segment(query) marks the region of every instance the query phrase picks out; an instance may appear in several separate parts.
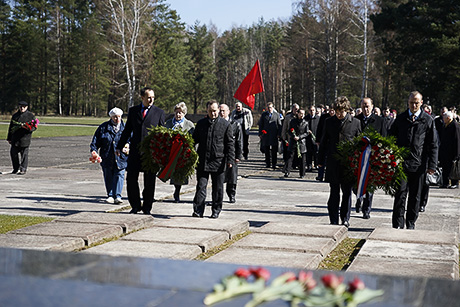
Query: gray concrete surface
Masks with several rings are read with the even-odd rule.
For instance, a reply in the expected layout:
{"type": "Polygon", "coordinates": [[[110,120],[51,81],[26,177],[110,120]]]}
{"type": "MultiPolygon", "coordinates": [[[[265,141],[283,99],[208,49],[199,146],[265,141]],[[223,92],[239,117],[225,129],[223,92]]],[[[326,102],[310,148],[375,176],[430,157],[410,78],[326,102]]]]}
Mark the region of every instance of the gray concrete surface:
{"type": "MultiPolygon", "coordinates": [[[[217,232],[225,232],[229,239],[249,229],[254,232],[207,261],[248,264],[315,268],[327,253],[345,237],[368,239],[349,270],[381,274],[432,276],[446,278],[458,278],[458,267],[451,261],[455,258],[458,265],[458,242],[460,207],[460,191],[432,187],[426,212],[420,214],[415,231],[398,231],[391,229],[391,213],[394,199],[380,191],[375,193],[371,219],[365,221],[359,213],[352,212],[348,232],[344,227],[330,226],[327,212],[328,184],[315,181],[316,173],[307,173],[306,179],[300,179],[294,170],[289,178],[284,178],[280,169],[274,170],[264,168],[263,156],[257,151],[258,137],[251,134],[251,150],[249,160],[240,162],[240,176],[235,204],[229,204],[225,195],[223,212],[218,220],[191,218],[195,179],[191,179],[190,184],[182,188],[181,203],[172,202],[173,185],[157,180],[152,218],[139,215],[133,216],[125,213],[130,209],[123,191],[124,205],[105,204],[105,191],[100,167],[88,161],[90,137],[34,139],[30,150],[29,170],[25,176],[6,174],[0,175],[0,214],[44,216],[59,217],[58,221],[30,227],[0,237],[0,246],[12,246],[14,241],[21,236],[41,236],[45,242],[50,236],[56,238],[85,238],[86,245],[116,236],[136,231],[118,240],[95,246],[83,252],[88,253],[181,259],[192,259],[204,250],[218,243],[202,243],[207,240],[198,235],[192,238],[191,233],[202,234],[209,232],[209,239],[217,232]],[[167,243],[155,238],[152,227],[165,228],[160,231],[167,243]],[[401,256],[388,257],[388,253],[398,255],[395,251],[400,251],[401,256]],[[426,268],[417,272],[414,268],[426,268]],[[315,246],[313,252],[309,246],[315,246]]],[[[0,171],[7,172],[11,170],[8,145],[6,141],[0,148],[0,171]]],[[[59,242],[32,246],[30,237],[22,243],[16,241],[19,248],[59,249],[59,242]]],[[[210,207],[205,214],[210,216],[210,207]]]]}

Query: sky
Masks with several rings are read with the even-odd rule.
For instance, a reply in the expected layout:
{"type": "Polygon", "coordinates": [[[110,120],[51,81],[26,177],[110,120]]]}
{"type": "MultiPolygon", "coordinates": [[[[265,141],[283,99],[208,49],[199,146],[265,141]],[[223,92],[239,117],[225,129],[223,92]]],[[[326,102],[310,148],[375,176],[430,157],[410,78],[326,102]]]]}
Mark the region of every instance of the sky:
{"type": "Polygon", "coordinates": [[[287,21],[292,14],[292,4],[293,0],[166,0],[166,3],[170,4],[170,8],[176,10],[180,16],[182,21],[189,26],[194,24],[196,20],[199,20],[201,25],[205,24],[209,26],[210,22],[216,25],[220,34],[225,31],[231,29],[233,25],[238,26],[250,26],[258,21],[262,16],[266,21],[282,19],[287,21]]]}

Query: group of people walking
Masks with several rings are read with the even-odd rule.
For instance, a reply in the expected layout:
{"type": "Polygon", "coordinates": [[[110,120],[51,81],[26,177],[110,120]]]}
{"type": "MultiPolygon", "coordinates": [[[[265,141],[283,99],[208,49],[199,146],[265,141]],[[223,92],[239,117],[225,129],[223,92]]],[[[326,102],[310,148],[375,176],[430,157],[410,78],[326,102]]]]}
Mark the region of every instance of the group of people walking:
{"type": "MultiPolygon", "coordinates": [[[[396,145],[408,148],[410,152],[403,165],[408,180],[402,181],[394,199],[392,222],[394,228],[414,229],[419,212],[424,212],[428,195],[426,175],[434,173],[438,165],[438,151],[444,179],[442,187],[458,188],[458,180],[452,180],[450,186],[448,176],[454,160],[460,157],[460,127],[453,113],[443,107],[441,117],[433,118],[430,108],[423,107],[423,95],[416,91],[410,93],[407,110],[396,116],[389,108],[385,108],[382,115],[378,114],[371,98],[363,98],[358,112],[352,111],[350,101],[344,96],[338,97],[332,108],[310,106],[307,113],[296,104],[292,105],[290,112],[284,115],[275,110],[273,103],[268,103],[258,122],[258,133],[260,140],[260,151],[264,154],[266,168],[277,169],[277,154],[282,151],[284,163],[283,171],[285,177],[289,177],[296,166],[302,179],[309,170],[318,169],[317,180],[329,182],[330,191],[327,207],[331,224],[342,224],[349,228],[353,189],[353,183],[346,180],[345,169],[339,165],[336,155],[338,143],[352,139],[370,127],[383,136],[391,135],[396,138],[396,145]]],[[[224,186],[230,203],[235,203],[239,161],[248,159],[250,130],[253,124],[252,112],[237,101],[233,111],[225,104],[212,100],[206,104],[207,116],[199,120],[196,124],[185,118],[187,107],[183,101],[174,106],[174,116],[166,121],[166,113],[154,104],[155,94],[152,88],[146,87],[139,92],[143,103],[130,108],[126,123],[122,121],[123,110],[114,107],[109,113],[110,119],[97,128],[90,145],[91,155],[100,157],[108,203],[122,203],[122,191],[126,169],[128,200],[133,214],[141,212],[149,215],[154,201],[156,174],[143,170],[139,145],[152,127],[161,126],[172,129],[180,129],[191,135],[197,145],[198,161],[196,172],[197,181],[192,216],[203,217],[206,206],[206,194],[209,178],[212,182],[211,218],[218,218],[222,209],[224,186]],[[138,179],[143,171],[143,182],[142,199],[138,179]]],[[[24,174],[27,169],[27,153],[32,129],[21,131],[21,137],[11,126],[8,134],[14,173],[24,174]]],[[[356,212],[362,212],[364,220],[370,218],[373,194],[368,192],[356,201],[356,212]]],[[[20,101],[18,112],[13,115],[12,122],[26,122],[36,118],[27,110],[28,104],[20,101]]],[[[189,183],[170,181],[174,186],[174,201],[179,202],[181,187],[189,183]]]]}

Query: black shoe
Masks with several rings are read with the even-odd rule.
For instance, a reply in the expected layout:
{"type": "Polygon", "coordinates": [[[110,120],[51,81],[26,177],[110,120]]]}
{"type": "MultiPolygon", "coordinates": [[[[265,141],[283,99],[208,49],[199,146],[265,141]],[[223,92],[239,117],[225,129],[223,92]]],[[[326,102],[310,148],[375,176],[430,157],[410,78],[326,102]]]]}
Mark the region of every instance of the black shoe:
{"type": "Polygon", "coordinates": [[[217,219],[219,216],[219,214],[215,213],[214,213],[209,217],[212,219],[217,219]]]}
{"type": "Polygon", "coordinates": [[[138,211],[133,209],[128,213],[131,214],[137,214],[138,212],[138,211]]]}
{"type": "Polygon", "coordinates": [[[298,176],[301,178],[299,179],[304,179],[306,177],[303,175],[298,176]]]}
{"type": "Polygon", "coordinates": [[[192,213],[192,217],[203,218],[203,215],[199,215],[198,213],[194,212],[192,213]]]}
{"type": "Polygon", "coordinates": [[[323,180],[323,178],[317,177],[315,179],[320,182],[324,181],[323,180]]]}
{"type": "Polygon", "coordinates": [[[358,200],[357,200],[355,205],[356,213],[360,213],[361,205],[360,201],[358,200]]]}
{"type": "Polygon", "coordinates": [[[10,173],[13,174],[19,173],[18,172],[18,170],[14,170],[10,173]]]}
{"type": "Polygon", "coordinates": [[[143,214],[146,215],[150,215],[151,213],[147,211],[143,211],[143,214]]]}
{"type": "Polygon", "coordinates": [[[25,175],[26,173],[26,171],[20,171],[15,174],[19,175],[25,175]]]}
{"type": "Polygon", "coordinates": [[[425,206],[420,206],[419,212],[425,212],[425,206]]]}
{"type": "Polygon", "coordinates": [[[341,222],[343,223],[341,224],[347,228],[349,228],[350,225],[349,222],[345,220],[346,221],[341,222]]]}
{"type": "Polygon", "coordinates": [[[234,197],[230,197],[229,199],[229,203],[235,203],[236,201],[234,197]]]}
{"type": "Polygon", "coordinates": [[[284,177],[288,178],[286,177],[289,177],[289,173],[285,173],[284,176],[284,177]]]}
{"type": "Polygon", "coordinates": [[[414,230],[415,228],[415,226],[409,226],[405,228],[409,230],[414,230]]]}
{"type": "Polygon", "coordinates": [[[448,189],[457,189],[458,187],[458,185],[452,185],[448,186],[448,189]]]}
{"type": "Polygon", "coordinates": [[[368,213],[363,213],[363,219],[370,219],[370,214],[368,213]]]}

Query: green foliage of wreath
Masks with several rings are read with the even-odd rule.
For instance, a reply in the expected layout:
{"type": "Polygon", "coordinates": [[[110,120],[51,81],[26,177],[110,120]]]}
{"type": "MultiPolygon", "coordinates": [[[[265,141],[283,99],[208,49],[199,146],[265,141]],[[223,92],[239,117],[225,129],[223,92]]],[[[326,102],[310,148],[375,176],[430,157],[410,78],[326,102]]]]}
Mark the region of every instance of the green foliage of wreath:
{"type": "Polygon", "coordinates": [[[354,182],[354,187],[357,188],[358,180],[359,158],[365,148],[365,144],[363,137],[369,138],[372,149],[370,159],[370,173],[367,187],[367,191],[372,192],[378,189],[383,189],[385,193],[394,196],[398,189],[402,180],[406,180],[406,175],[403,169],[403,163],[409,152],[408,148],[396,146],[396,137],[392,136],[384,137],[374,129],[369,126],[364,132],[350,141],[342,142],[338,144],[337,158],[345,169],[346,179],[350,182],[354,182]]]}
{"type": "Polygon", "coordinates": [[[140,149],[143,154],[142,157],[142,165],[144,169],[158,175],[167,165],[169,161],[173,141],[178,134],[183,144],[182,150],[178,158],[174,171],[171,176],[172,180],[177,183],[184,182],[194,174],[196,166],[198,162],[198,155],[194,146],[194,141],[191,135],[181,129],[174,130],[159,126],[151,128],[148,135],[143,140],[140,145],[140,149]]]}

